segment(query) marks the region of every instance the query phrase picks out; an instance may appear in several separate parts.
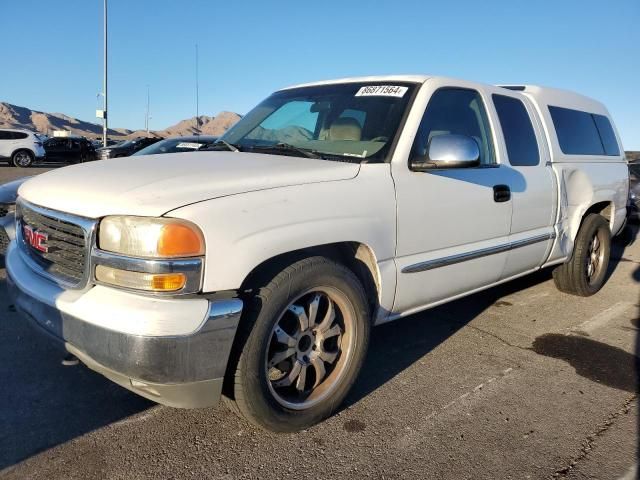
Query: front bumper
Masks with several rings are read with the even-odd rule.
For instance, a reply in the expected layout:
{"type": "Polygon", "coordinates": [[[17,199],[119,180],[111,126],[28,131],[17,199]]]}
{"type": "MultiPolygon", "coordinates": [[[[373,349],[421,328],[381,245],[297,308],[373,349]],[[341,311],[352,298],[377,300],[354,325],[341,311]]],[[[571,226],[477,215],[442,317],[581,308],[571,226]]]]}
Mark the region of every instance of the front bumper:
{"type": "Polygon", "coordinates": [[[197,301],[207,302],[204,319],[197,319],[199,326],[194,332],[167,334],[167,327],[146,332],[113,329],[95,322],[90,318],[91,302],[95,304],[94,315],[111,303],[103,297],[112,291],[111,310],[115,325],[125,325],[116,318],[141,316],[148,301],[148,312],[160,321],[177,325],[193,322],[193,318],[178,319],[157,317],[167,311],[176,316],[180,310],[193,314],[193,308],[181,308],[187,299],[159,299],[125,293],[104,287],[93,287],[83,292],[66,291],[32,271],[23,261],[15,243],[11,242],[6,257],[8,291],[17,310],[43,331],[64,344],[65,348],[89,367],[131,391],[164,405],[183,408],[211,407],[219,402],[224,374],[242,309],[242,301],[238,299],[210,301],[203,299],[197,301]],[[102,289],[101,295],[91,295],[91,289],[102,289]]]}

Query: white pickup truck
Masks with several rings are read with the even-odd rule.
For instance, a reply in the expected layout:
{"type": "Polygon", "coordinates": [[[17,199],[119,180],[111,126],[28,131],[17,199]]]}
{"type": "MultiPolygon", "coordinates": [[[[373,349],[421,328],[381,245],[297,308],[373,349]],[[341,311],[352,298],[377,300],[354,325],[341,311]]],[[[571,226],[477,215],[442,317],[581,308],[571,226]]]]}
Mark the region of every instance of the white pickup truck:
{"type": "Polygon", "coordinates": [[[32,178],[20,187],[17,208],[17,238],[10,244],[6,259],[9,289],[18,311],[58,339],[87,366],[140,395],[169,406],[190,408],[212,406],[224,395],[241,414],[262,427],[279,432],[306,428],[331,414],[338,407],[358,375],[366,355],[371,326],[403,317],[550,266],[560,291],[585,296],[598,292],[606,278],[611,238],[623,228],[628,192],[628,173],[621,142],[604,105],[571,92],[532,86],[492,86],[439,77],[388,76],[347,79],[296,86],[277,91],[245,116],[208,151],[119,159],[67,167],[32,178]]]}

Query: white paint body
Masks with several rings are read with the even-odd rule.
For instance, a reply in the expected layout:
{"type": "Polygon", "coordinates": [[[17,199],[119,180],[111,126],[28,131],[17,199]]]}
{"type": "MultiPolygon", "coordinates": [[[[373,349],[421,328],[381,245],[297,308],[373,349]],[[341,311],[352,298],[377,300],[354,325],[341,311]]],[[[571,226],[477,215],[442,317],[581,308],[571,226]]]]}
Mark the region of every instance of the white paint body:
{"type": "MultiPolygon", "coordinates": [[[[529,86],[524,92],[440,77],[390,76],[340,80],[332,82],[378,81],[386,85],[398,80],[419,83],[419,88],[400,134],[390,164],[353,164],[294,157],[234,152],[202,152],[119,159],[67,167],[31,179],[20,188],[19,195],[36,205],[92,218],[117,214],[176,217],[190,220],[201,228],[207,241],[203,292],[237,290],[253,269],[277,255],[305,248],[341,242],[357,242],[368,247],[375,260],[373,275],[379,285],[376,323],[392,320],[492,286],[569,258],[582,216],[594,204],[607,201],[611,231],[615,235],[623,225],[628,191],[628,175],[622,147],[619,157],[580,157],[562,155],[546,107],[548,103],[610,116],[602,104],[571,93],[529,86]],[[483,99],[491,127],[497,168],[438,170],[426,173],[408,170],[409,153],[429,98],[440,87],[463,87],[477,90],[483,99]],[[494,92],[524,100],[535,128],[542,162],[536,167],[511,167],[507,156],[505,143],[491,97],[494,92]],[[405,267],[545,235],[551,239],[511,250],[416,273],[402,273],[405,267]],[[493,185],[504,184],[511,186],[512,200],[500,204],[493,201],[493,185]]],[[[202,318],[202,305],[193,302],[194,320],[186,323],[181,315],[162,316],[162,324],[154,325],[156,312],[139,321],[134,330],[150,335],[184,334],[197,327],[202,318]]],[[[82,303],[78,298],[68,298],[75,315],[86,319],[111,293],[112,303],[131,303],[125,310],[138,313],[135,296],[104,287],[94,287],[81,295],[93,295],[96,301],[82,303]]],[[[112,326],[107,328],[134,328],[126,322],[112,326]]],[[[177,305],[188,300],[168,300],[177,305]]]]}

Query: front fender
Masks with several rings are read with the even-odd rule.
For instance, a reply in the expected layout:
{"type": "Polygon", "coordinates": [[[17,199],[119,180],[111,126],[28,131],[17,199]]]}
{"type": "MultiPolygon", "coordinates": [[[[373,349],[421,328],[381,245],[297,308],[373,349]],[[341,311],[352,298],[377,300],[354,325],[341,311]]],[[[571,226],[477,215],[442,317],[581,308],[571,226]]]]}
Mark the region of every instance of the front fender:
{"type": "Polygon", "coordinates": [[[206,243],[206,255],[204,281],[204,292],[238,289],[251,271],[263,262],[281,254],[305,248],[346,241],[363,243],[371,249],[379,264],[394,257],[396,236],[395,195],[388,164],[363,165],[360,175],[352,179],[278,188],[229,196],[186,206],[168,213],[167,216],[182,218],[196,223],[203,231],[206,243]]]}

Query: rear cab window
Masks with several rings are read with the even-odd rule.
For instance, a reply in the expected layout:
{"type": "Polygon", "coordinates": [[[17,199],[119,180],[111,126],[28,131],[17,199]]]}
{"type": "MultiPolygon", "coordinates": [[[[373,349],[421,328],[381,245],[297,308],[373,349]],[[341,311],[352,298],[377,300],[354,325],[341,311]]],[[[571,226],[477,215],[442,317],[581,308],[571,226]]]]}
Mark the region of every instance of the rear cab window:
{"type": "Polygon", "coordinates": [[[600,135],[606,155],[615,156],[620,155],[620,152],[617,140],[611,123],[607,117],[602,115],[592,114],[593,118],[596,124],[597,129],[600,135]]]}
{"type": "Polygon", "coordinates": [[[549,105],[548,109],[551,116],[562,153],[572,155],[618,156],[620,152],[613,128],[608,118],[604,116],[583,111],[549,105]]]}
{"type": "Polygon", "coordinates": [[[506,146],[509,163],[513,166],[535,166],[540,164],[540,154],[535,132],[528,112],[523,102],[519,99],[503,95],[493,94],[492,98],[496,110],[503,134],[506,146]]]}

